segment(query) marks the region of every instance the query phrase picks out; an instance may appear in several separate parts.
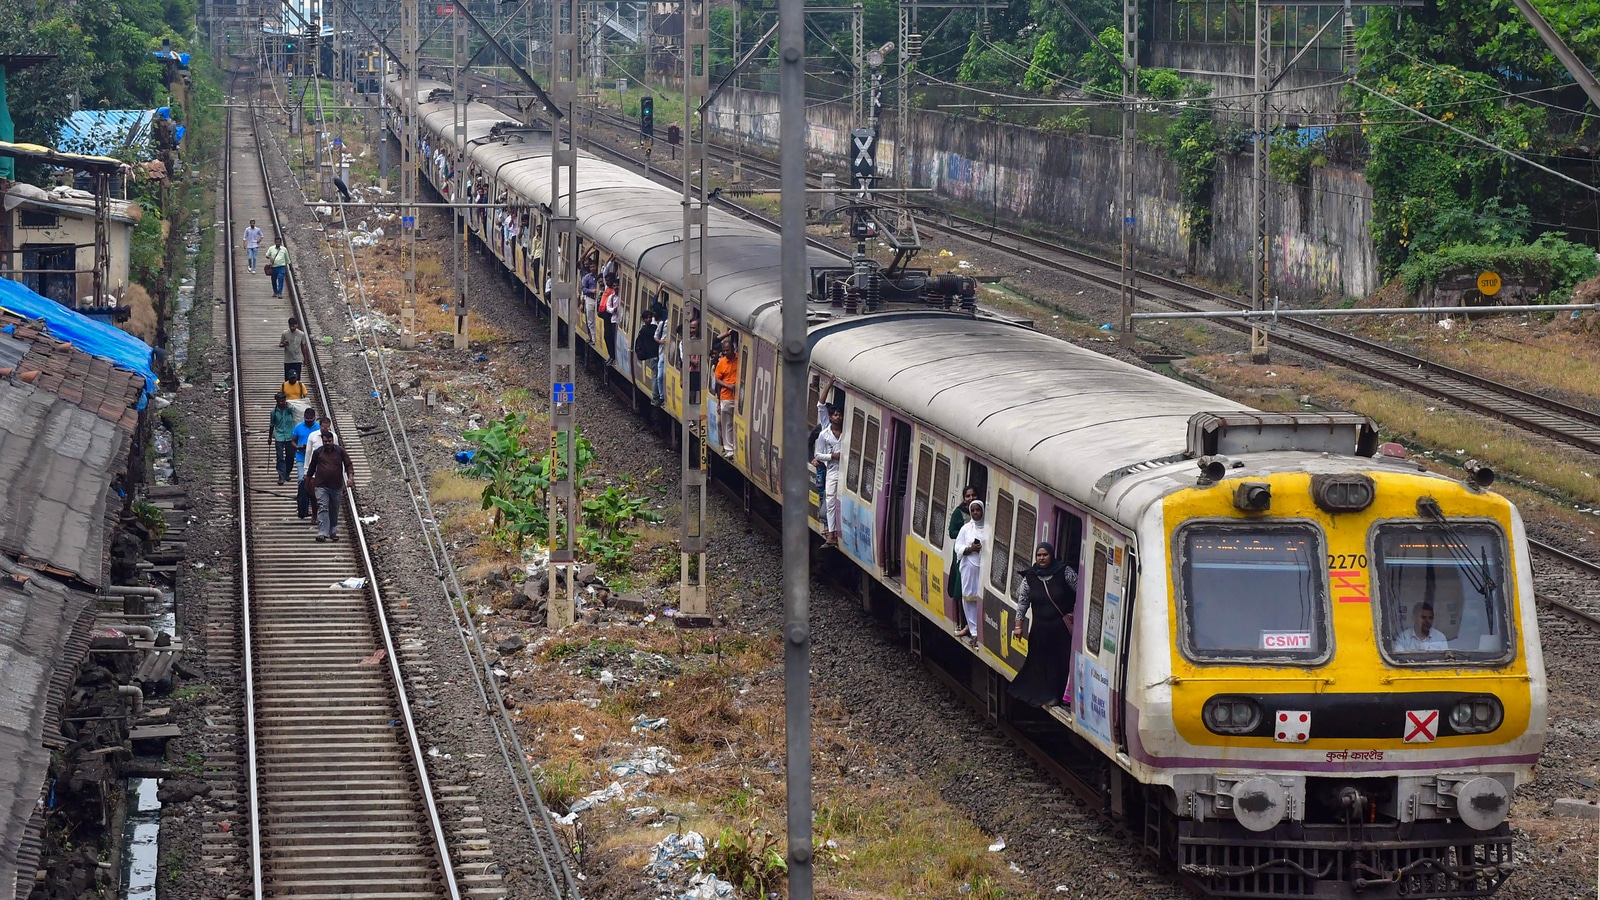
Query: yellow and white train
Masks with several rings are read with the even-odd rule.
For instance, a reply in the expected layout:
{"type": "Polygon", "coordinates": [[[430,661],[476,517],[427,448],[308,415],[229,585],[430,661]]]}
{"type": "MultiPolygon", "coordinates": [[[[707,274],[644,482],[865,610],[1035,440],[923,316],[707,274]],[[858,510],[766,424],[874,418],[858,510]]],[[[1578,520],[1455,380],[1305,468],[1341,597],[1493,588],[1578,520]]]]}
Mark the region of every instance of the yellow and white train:
{"type": "MultiPolygon", "coordinates": [[[[812,250],[811,367],[845,417],[841,552],[911,612],[913,646],[967,655],[975,685],[1004,705],[1004,686],[1032,652],[1067,656],[1073,677],[1063,703],[1043,711],[1084,762],[1109,808],[1136,825],[1145,845],[1215,897],[1474,897],[1492,894],[1514,869],[1508,815],[1512,791],[1530,778],[1545,739],[1546,691],[1525,533],[1515,507],[1490,489],[1491,474],[1453,481],[1379,448],[1370,420],[1344,415],[1265,413],[971,309],[971,284],[930,277],[875,314],[845,309],[829,286],[850,261],[812,250]],[[1037,541],[1049,542],[1079,573],[1070,646],[1031,646],[1013,635],[1021,575],[1037,541]],[[946,519],[968,484],[986,501],[991,537],[982,551],[983,612],[977,647],[952,641],[961,614],[945,583],[952,555],[946,519]]],[[[733,467],[760,502],[779,503],[779,239],[765,230],[713,210],[704,255],[706,319],[714,333],[733,332],[740,364],[733,467]]],[[[551,190],[548,134],[508,125],[500,111],[470,103],[465,158],[453,147],[454,112],[442,85],[425,84],[416,140],[426,178],[445,191],[444,177],[463,164],[471,190],[497,207],[472,219],[483,244],[542,302],[545,221],[551,190]]],[[[595,251],[619,261],[623,302],[617,325],[617,372],[646,398],[653,388],[626,345],[644,307],[664,305],[675,333],[689,317],[680,288],[682,213],[679,194],[620,167],[583,155],[578,165],[577,258],[595,251]]],[[[681,436],[685,361],[669,354],[665,410],[681,436]]],[[[600,341],[583,315],[560,315],[591,346],[600,341]]]]}

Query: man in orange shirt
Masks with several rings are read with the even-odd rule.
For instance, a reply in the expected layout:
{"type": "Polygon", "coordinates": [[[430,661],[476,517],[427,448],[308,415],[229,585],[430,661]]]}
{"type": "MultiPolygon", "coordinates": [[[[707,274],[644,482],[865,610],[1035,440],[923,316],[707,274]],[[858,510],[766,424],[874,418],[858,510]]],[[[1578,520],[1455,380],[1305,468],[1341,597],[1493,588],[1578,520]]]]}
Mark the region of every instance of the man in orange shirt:
{"type": "Polygon", "coordinates": [[[723,342],[721,357],[716,364],[714,371],[718,396],[718,422],[723,455],[728,459],[733,459],[736,450],[734,415],[736,393],[739,377],[739,367],[733,342],[731,338],[723,342]]]}

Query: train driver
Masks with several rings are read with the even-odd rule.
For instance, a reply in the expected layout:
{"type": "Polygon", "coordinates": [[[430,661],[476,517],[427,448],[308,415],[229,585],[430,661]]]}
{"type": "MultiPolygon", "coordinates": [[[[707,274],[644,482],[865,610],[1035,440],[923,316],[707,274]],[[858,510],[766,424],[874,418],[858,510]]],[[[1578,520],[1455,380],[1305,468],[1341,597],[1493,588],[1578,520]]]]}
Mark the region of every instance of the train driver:
{"type": "Polygon", "coordinates": [[[1449,649],[1448,640],[1443,633],[1433,628],[1434,610],[1431,603],[1424,601],[1417,605],[1415,613],[1416,624],[1402,632],[1395,641],[1394,650],[1400,652],[1444,651],[1449,649]]]}

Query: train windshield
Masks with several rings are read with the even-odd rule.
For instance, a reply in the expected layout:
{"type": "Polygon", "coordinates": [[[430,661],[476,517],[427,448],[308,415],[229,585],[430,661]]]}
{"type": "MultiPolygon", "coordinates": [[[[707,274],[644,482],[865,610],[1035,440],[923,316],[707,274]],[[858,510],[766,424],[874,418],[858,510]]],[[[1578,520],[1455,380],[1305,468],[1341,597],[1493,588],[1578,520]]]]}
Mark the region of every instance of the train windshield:
{"type": "Polygon", "coordinates": [[[1195,659],[1320,659],[1327,653],[1327,582],[1319,532],[1313,526],[1204,524],[1185,528],[1181,544],[1184,647],[1186,654],[1195,659]]]}
{"type": "Polygon", "coordinates": [[[1398,663],[1424,663],[1458,659],[1497,660],[1504,658],[1509,650],[1506,571],[1500,529],[1485,523],[1437,522],[1379,526],[1374,540],[1373,587],[1380,608],[1382,641],[1387,656],[1398,663]]]}

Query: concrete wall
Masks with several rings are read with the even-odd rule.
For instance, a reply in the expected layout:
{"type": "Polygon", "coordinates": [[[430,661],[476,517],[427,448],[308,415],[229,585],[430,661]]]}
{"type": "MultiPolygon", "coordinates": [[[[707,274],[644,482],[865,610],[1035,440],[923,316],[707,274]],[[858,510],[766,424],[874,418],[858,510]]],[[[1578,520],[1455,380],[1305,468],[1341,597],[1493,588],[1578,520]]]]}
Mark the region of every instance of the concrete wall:
{"type": "MultiPolygon", "coordinates": [[[[933,111],[913,111],[908,124],[915,186],[933,188],[936,196],[978,216],[997,212],[1002,221],[1027,222],[1049,231],[1068,230],[1092,242],[1117,245],[1121,240],[1118,149],[1116,139],[1055,133],[952,116],[933,111]]],[[[1308,190],[1281,185],[1274,191],[1272,263],[1277,290],[1284,299],[1306,300],[1322,296],[1363,296],[1377,289],[1376,255],[1367,229],[1372,195],[1360,172],[1316,169],[1308,190]]],[[[1213,240],[1190,255],[1188,226],[1182,217],[1176,170],[1157,149],[1140,146],[1137,170],[1140,250],[1218,281],[1236,285],[1247,284],[1253,225],[1249,211],[1249,156],[1221,158],[1216,180],[1213,240]]],[[[808,110],[808,147],[814,163],[847,179],[850,123],[848,105],[820,104],[808,110]]],[[[775,150],[779,131],[776,95],[746,90],[740,94],[739,126],[747,142],[775,150]]],[[[713,109],[709,126],[726,138],[733,136],[734,96],[724,93],[713,109]]],[[[892,176],[896,154],[892,115],[879,148],[880,171],[892,176]]]]}
{"type": "MultiPolygon", "coordinates": [[[[1174,69],[1187,77],[1206,82],[1212,86],[1212,96],[1243,114],[1250,106],[1249,95],[1254,92],[1254,46],[1250,44],[1195,43],[1174,41],[1152,41],[1140,65],[1174,69]]],[[[1342,108],[1337,48],[1318,47],[1310,51],[1282,79],[1274,90],[1271,103],[1276,115],[1296,114],[1306,122],[1328,119],[1328,113],[1342,108]],[[1335,66],[1331,71],[1317,66],[1335,66]]],[[[1283,47],[1273,49],[1274,71],[1278,70],[1298,48],[1285,53],[1283,47]]]]}

